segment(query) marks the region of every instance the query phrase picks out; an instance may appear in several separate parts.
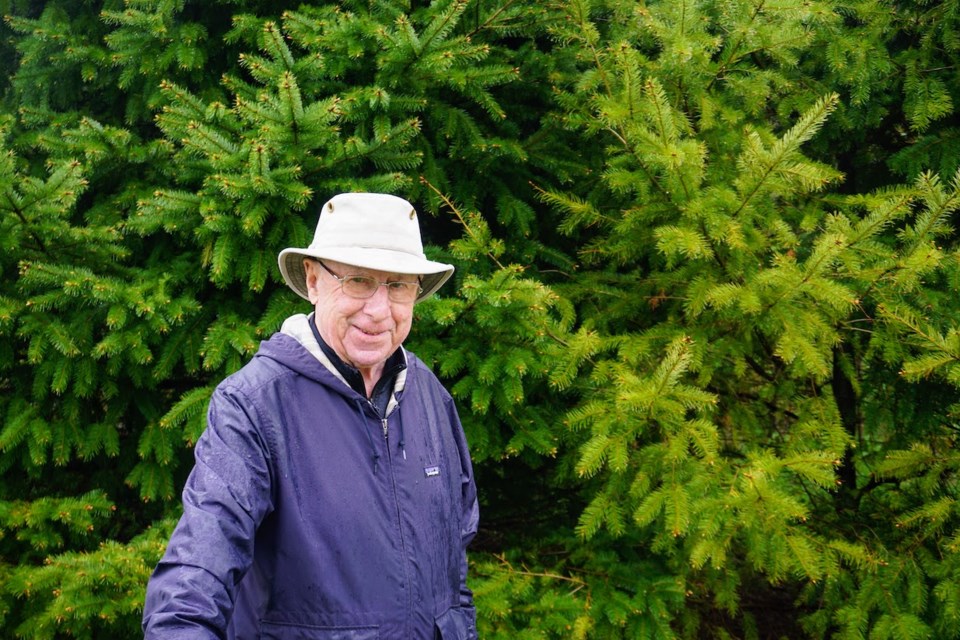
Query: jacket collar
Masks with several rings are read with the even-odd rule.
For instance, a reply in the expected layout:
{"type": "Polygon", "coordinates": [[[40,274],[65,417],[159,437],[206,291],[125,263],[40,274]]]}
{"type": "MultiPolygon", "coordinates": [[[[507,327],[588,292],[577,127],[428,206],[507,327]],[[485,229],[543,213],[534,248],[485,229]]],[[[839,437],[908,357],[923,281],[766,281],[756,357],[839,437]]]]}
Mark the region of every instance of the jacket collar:
{"type": "MultiPolygon", "coordinates": [[[[331,348],[323,342],[319,335],[314,334],[315,324],[312,320],[312,315],[295,314],[284,321],[279,332],[292,337],[330,372],[347,387],[357,390],[345,374],[336,364],[338,360],[346,367],[352,368],[341,360],[331,348]]],[[[380,411],[383,416],[388,415],[393,409],[396,403],[396,397],[405,386],[408,371],[407,366],[408,359],[405,349],[401,346],[388,359],[384,372],[378,387],[383,383],[388,402],[385,410],[380,411]],[[392,387],[384,382],[389,376],[395,378],[392,387]],[[388,370],[396,374],[391,376],[388,370]]],[[[366,397],[361,377],[361,383],[358,392],[362,397],[366,397]]],[[[359,371],[354,370],[359,378],[359,371]]]]}
{"type": "MultiPolygon", "coordinates": [[[[399,372],[406,368],[406,362],[399,347],[386,359],[382,373],[375,386],[369,399],[378,409],[382,415],[385,413],[390,393],[394,387],[394,382],[399,372]]],[[[366,397],[366,388],[361,372],[341,358],[323,339],[311,314],[308,318],[308,324],[315,339],[323,352],[338,371],[349,386],[360,394],[366,397]]]]}

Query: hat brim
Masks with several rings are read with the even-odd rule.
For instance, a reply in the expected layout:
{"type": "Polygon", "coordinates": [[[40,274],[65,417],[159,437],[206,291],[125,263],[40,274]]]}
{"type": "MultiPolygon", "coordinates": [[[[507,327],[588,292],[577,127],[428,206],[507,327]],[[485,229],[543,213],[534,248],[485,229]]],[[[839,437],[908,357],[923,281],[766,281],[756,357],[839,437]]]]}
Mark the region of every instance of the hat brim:
{"type": "Polygon", "coordinates": [[[405,253],[375,248],[337,248],[329,247],[317,250],[293,248],[284,249],[278,256],[278,264],[285,283],[302,298],[309,300],[303,258],[311,258],[334,261],[344,264],[386,272],[421,276],[422,292],[415,301],[419,302],[429,297],[452,276],[455,268],[451,265],[432,261],[405,253]]]}

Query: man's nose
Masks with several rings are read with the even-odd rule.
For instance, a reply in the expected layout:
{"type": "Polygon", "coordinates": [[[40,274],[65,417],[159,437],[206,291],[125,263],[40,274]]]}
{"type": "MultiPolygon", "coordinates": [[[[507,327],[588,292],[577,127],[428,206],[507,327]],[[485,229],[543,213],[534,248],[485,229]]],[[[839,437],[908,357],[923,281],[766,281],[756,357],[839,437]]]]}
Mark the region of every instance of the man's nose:
{"type": "Polygon", "coordinates": [[[387,288],[384,284],[380,284],[377,289],[371,297],[367,299],[364,308],[369,315],[378,316],[389,314],[390,308],[390,302],[387,288]]]}

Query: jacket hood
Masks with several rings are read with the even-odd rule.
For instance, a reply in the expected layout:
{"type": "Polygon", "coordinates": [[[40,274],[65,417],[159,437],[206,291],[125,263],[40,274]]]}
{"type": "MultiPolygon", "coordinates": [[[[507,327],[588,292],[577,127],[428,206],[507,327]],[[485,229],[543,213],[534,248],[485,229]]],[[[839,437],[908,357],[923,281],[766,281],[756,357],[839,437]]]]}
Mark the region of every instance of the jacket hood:
{"type": "Polygon", "coordinates": [[[319,370],[325,370],[332,374],[345,385],[349,386],[346,381],[320,347],[309,325],[310,317],[304,314],[297,314],[285,319],[279,332],[261,345],[261,355],[274,359],[300,374],[316,380],[320,380],[319,370]]]}

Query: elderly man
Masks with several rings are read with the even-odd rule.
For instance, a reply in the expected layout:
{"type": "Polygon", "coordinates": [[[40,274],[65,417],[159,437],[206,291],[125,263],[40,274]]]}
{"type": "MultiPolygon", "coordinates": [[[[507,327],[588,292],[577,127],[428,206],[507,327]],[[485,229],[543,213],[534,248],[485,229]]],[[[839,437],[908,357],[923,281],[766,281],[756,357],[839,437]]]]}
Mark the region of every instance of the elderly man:
{"type": "Polygon", "coordinates": [[[406,200],[384,194],[340,194],[324,205],[310,247],[285,249],[279,255],[279,268],[288,286],[314,306],[312,315],[294,315],[262,346],[249,364],[220,383],[210,402],[207,428],[195,449],[196,462],[183,493],[184,512],[149,583],[143,625],[147,638],[314,639],[332,640],[476,638],[475,613],[466,580],[466,547],[477,530],[478,512],[472,469],[465,438],[452,398],[425,365],[400,345],[410,332],[414,304],[435,292],[453,273],[453,267],[424,258],[416,212],[406,200]]]}

